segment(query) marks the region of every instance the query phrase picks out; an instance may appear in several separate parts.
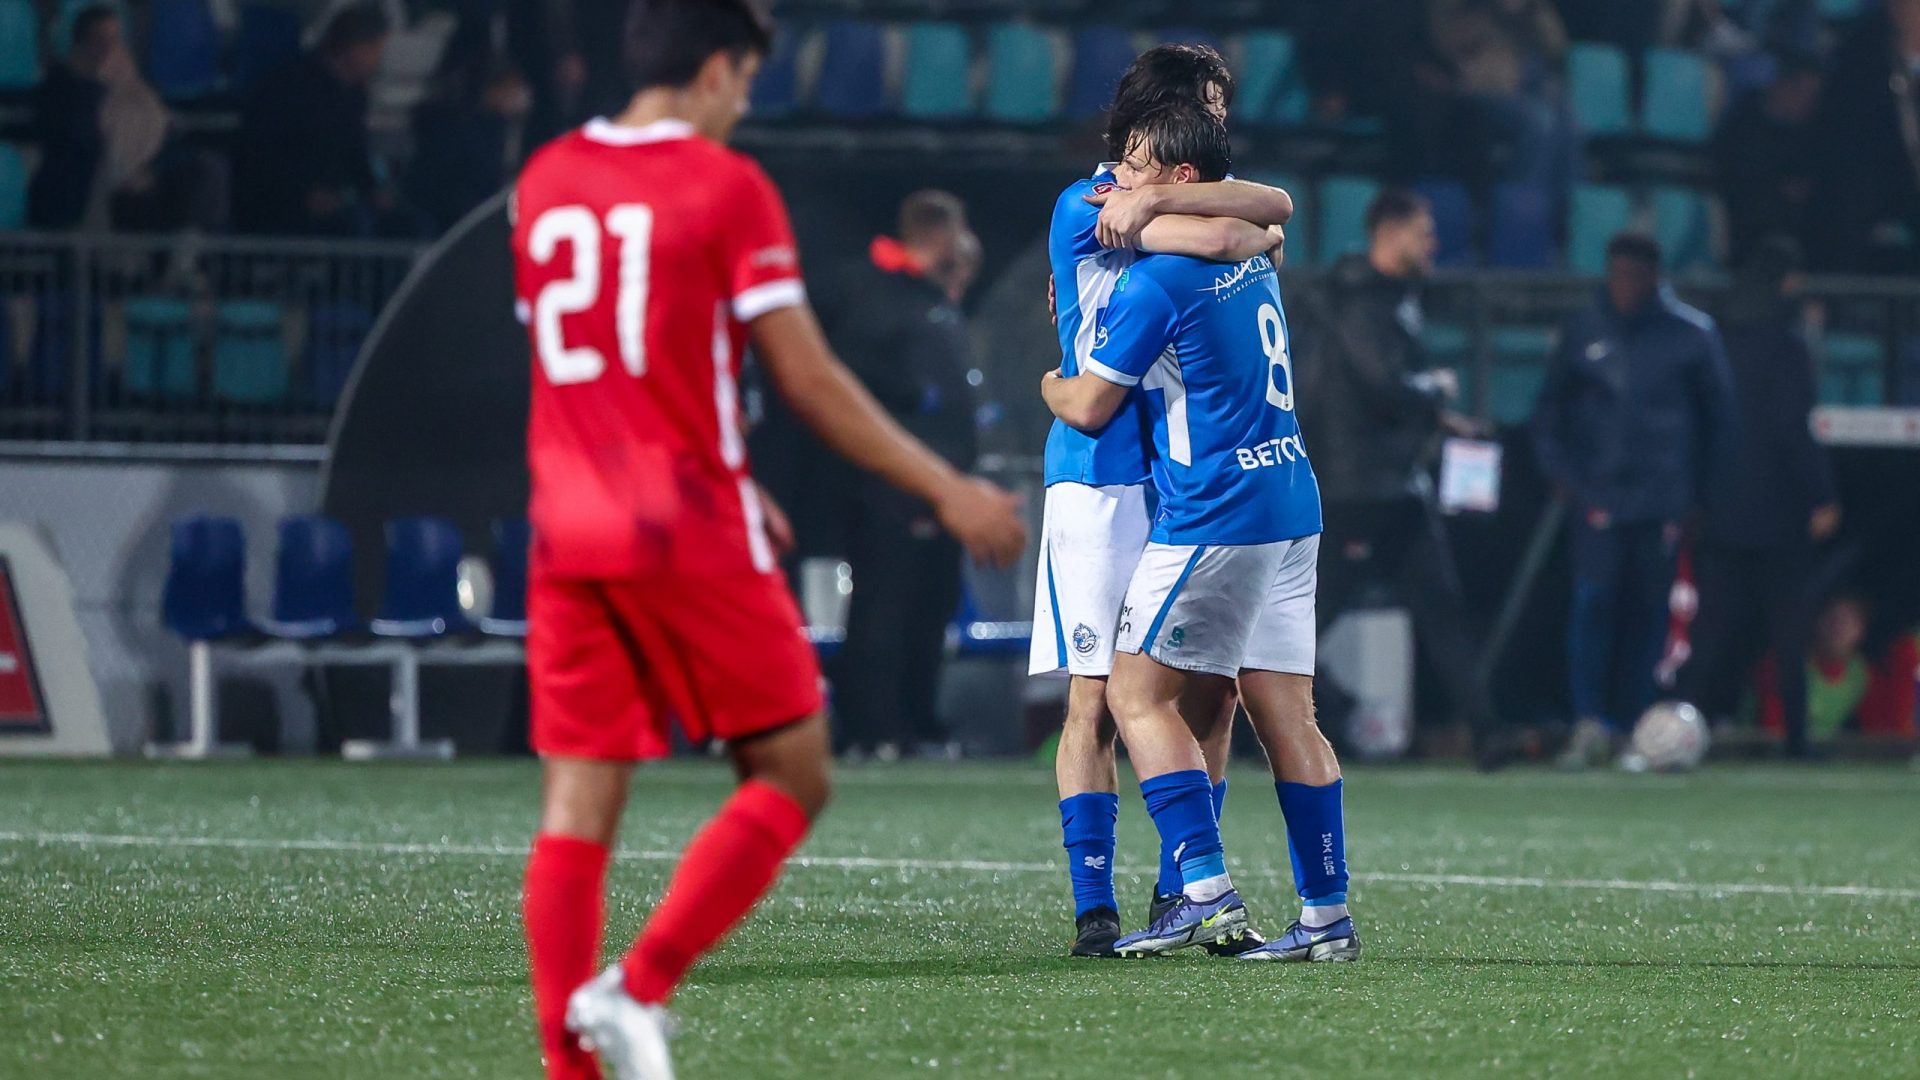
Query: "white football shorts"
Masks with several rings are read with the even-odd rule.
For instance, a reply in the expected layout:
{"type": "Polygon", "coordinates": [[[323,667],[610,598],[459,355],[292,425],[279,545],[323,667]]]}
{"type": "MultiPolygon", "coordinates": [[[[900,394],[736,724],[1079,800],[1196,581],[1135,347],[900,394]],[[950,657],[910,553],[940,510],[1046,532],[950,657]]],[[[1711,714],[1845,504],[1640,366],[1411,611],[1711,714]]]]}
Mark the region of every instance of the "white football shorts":
{"type": "Polygon", "coordinates": [[[1268,544],[1239,546],[1147,545],[1140,558],[1123,605],[1116,643],[1120,652],[1145,653],[1170,668],[1233,677],[1245,668],[1311,676],[1314,670],[1318,535],[1268,544]]]}
{"type": "Polygon", "coordinates": [[[1062,481],[1046,488],[1029,670],[1034,676],[1063,670],[1073,675],[1104,677],[1111,674],[1118,615],[1151,529],[1145,485],[1093,486],[1062,481]]]}

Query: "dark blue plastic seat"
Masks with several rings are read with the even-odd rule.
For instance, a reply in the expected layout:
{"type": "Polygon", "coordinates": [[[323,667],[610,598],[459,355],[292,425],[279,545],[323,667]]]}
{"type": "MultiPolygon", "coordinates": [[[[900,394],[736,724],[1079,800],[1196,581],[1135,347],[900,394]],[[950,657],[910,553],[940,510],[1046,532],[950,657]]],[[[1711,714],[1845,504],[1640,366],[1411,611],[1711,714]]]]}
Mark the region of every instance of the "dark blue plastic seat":
{"type": "Polygon", "coordinates": [[[825,31],[825,52],[816,86],[814,104],[821,110],[838,117],[856,119],[872,117],[882,112],[885,106],[886,47],[883,29],[877,24],[852,20],[840,20],[829,24],[825,31]]]}
{"type": "Polygon", "coordinates": [[[169,568],[163,594],[163,620],[168,629],[189,641],[211,641],[250,635],[256,631],[245,610],[245,537],[238,520],[226,517],[194,516],[178,520],[172,525],[169,568]]]}
{"type": "Polygon", "coordinates": [[[348,302],[317,302],[310,308],[308,318],[307,371],[308,393],[316,404],[331,407],[337,402],[350,377],[361,346],[371,331],[376,315],[370,307],[348,302]]]}
{"type": "Polygon", "coordinates": [[[1471,196],[1463,185],[1453,179],[1433,177],[1418,181],[1413,185],[1415,190],[1427,199],[1433,214],[1438,242],[1436,261],[1439,266],[1454,267],[1471,265],[1474,260],[1473,242],[1475,230],[1475,212],[1471,196]]]}
{"type": "Polygon", "coordinates": [[[524,519],[496,520],[492,526],[494,548],[492,562],[493,592],[491,610],[480,622],[480,629],[487,634],[512,637],[524,637],[527,631],[526,599],[529,550],[532,538],[530,524],[524,519]]]}
{"type": "Polygon", "coordinates": [[[346,528],[337,521],[320,515],[299,515],[285,518],[280,525],[272,622],[264,628],[276,637],[305,640],[335,637],[361,628],[355,608],[352,541],[346,528]]]}
{"type": "Polygon", "coordinates": [[[773,49],[762,65],[751,90],[751,111],[754,116],[765,119],[788,115],[794,111],[799,101],[798,54],[807,35],[803,30],[783,28],[776,36],[773,49]]]}
{"type": "Polygon", "coordinates": [[[217,90],[220,82],[220,33],[207,0],[150,0],[146,55],[146,72],[154,88],[166,99],[179,100],[203,97],[217,90]]]}
{"type": "Polygon", "coordinates": [[[395,519],[386,525],[387,553],[384,600],[379,615],[369,626],[376,635],[428,639],[466,630],[469,626],[460,607],[458,591],[458,565],[465,549],[459,528],[446,518],[421,516],[395,519]]]}
{"type": "Polygon", "coordinates": [[[1076,31],[1072,38],[1073,58],[1064,111],[1068,119],[1081,120],[1101,114],[1107,107],[1120,78],[1137,55],[1133,33],[1115,26],[1091,26],[1076,31]]]}
{"type": "Polygon", "coordinates": [[[233,51],[233,67],[229,81],[236,91],[245,91],[263,76],[299,56],[302,27],[298,12],[293,8],[270,4],[248,4],[241,6],[233,51]]]}
{"type": "Polygon", "coordinates": [[[1493,193],[1492,211],[1487,250],[1487,261],[1490,266],[1523,269],[1546,269],[1554,264],[1555,213],[1553,193],[1543,185],[1510,182],[1497,185],[1493,193]]]}

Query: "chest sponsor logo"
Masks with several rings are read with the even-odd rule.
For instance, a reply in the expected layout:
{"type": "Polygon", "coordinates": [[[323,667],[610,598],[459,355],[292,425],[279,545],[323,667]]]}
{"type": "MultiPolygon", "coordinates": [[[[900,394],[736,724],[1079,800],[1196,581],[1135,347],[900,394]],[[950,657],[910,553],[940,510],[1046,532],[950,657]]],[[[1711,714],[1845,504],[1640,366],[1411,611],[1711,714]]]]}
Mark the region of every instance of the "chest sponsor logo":
{"type": "Polygon", "coordinates": [[[1281,464],[1293,464],[1305,458],[1304,443],[1299,433],[1278,439],[1271,440],[1249,447],[1237,448],[1234,453],[1239,465],[1245,472],[1281,464]]]}

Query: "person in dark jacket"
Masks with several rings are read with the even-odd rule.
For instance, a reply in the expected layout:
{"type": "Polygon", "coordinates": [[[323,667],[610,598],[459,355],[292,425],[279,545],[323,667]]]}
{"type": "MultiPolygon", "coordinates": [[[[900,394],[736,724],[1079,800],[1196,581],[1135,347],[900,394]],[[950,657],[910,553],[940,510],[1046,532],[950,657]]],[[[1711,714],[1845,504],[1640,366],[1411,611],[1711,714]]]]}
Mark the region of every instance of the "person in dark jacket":
{"type": "Polygon", "coordinates": [[[1478,639],[1467,617],[1458,574],[1425,467],[1445,435],[1470,433],[1475,425],[1449,408],[1459,388],[1452,369],[1428,370],[1420,341],[1422,280],[1431,269],[1437,245],[1432,209],[1422,197],[1404,189],[1388,188],[1367,209],[1368,252],[1340,260],[1307,310],[1312,352],[1295,370],[1301,389],[1301,424],[1312,451],[1323,502],[1326,531],[1322,544],[1318,606],[1321,626],[1328,626],[1356,601],[1362,585],[1383,580],[1394,585],[1413,619],[1417,644],[1443,679],[1456,718],[1471,725],[1482,761],[1489,760],[1492,710],[1479,669],[1478,639]]]}
{"type": "Polygon", "coordinates": [[[1829,55],[1826,81],[1814,129],[1820,141],[1816,157],[1821,174],[1813,205],[1819,208],[1820,225],[1810,236],[1815,265],[1822,270],[1845,273],[1913,273],[1917,264],[1910,237],[1920,229],[1920,77],[1920,0],[1889,0],[1886,4],[1865,6],[1829,55]]]}
{"type": "Polygon", "coordinates": [[[1730,379],[1721,337],[1712,319],[1679,301],[1660,280],[1661,248],[1648,237],[1622,233],[1609,243],[1605,285],[1597,302],[1566,320],[1532,419],[1534,444],[1540,466],[1573,512],[1574,595],[1569,640],[1575,731],[1562,765],[1582,768],[1610,758],[1616,736],[1651,704],[1656,693],[1655,668],[1664,643],[1675,558],[1685,522],[1708,491],[1707,476],[1729,431],[1730,379]]]}
{"type": "MultiPolygon", "coordinates": [[[[948,624],[958,608],[961,590],[961,549],[940,527],[930,507],[862,475],[845,479],[852,492],[847,554],[853,581],[846,640],[834,666],[837,740],[843,751],[889,757],[906,747],[944,745],[947,737],[936,715],[935,698],[948,624]]],[[[978,247],[958,197],[931,189],[907,197],[899,213],[899,236],[875,239],[867,262],[855,268],[845,283],[843,305],[829,316],[829,336],[849,368],[902,425],[959,469],[971,469],[977,455],[968,330],[958,302],[978,261],[978,247]]]]}
{"type": "Polygon", "coordinates": [[[1762,647],[1784,661],[1771,666],[1774,684],[1763,697],[1780,701],[1788,752],[1797,756],[1806,752],[1807,687],[1805,665],[1793,661],[1807,654],[1814,616],[1808,589],[1814,546],[1837,531],[1840,515],[1826,453],[1812,435],[1808,416],[1815,402],[1814,364],[1800,326],[1798,247],[1789,240],[1765,242],[1737,276],[1722,328],[1734,385],[1734,437],[1714,471],[1713,498],[1693,558],[1701,605],[1692,630],[1693,654],[1679,681],[1682,693],[1712,717],[1732,716],[1738,706],[1744,680],[1762,647]]]}

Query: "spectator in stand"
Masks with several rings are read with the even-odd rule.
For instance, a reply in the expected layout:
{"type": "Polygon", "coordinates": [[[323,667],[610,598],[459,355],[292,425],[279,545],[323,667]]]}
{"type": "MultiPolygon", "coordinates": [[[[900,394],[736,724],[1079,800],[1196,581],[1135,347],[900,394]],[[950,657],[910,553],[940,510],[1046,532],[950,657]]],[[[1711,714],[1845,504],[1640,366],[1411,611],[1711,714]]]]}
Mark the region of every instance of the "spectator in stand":
{"type": "Polygon", "coordinates": [[[1652,239],[1623,232],[1609,243],[1605,284],[1595,303],[1566,320],[1532,419],[1536,458],[1572,513],[1574,581],[1569,647],[1575,729],[1561,764],[1570,768],[1590,767],[1612,756],[1616,741],[1656,696],[1655,672],[1668,629],[1668,597],[1684,521],[1704,499],[1711,471],[1727,436],[1731,392],[1725,352],[1717,328],[1708,316],[1680,302],[1660,280],[1661,248],[1652,239]]]}
{"type": "Polygon", "coordinates": [[[1840,272],[1909,273],[1920,267],[1916,236],[1920,236],[1920,0],[1887,0],[1884,6],[1869,7],[1853,24],[1829,58],[1826,88],[1815,128],[1823,138],[1817,157],[1823,172],[1817,195],[1821,215],[1815,264],[1819,269],[1840,272]]]}
{"type": "Polygon", "coordinates": [[[402,231],[393,224],[397,200],[376,169],[368,135],[368,84],[379,71],[391,28],[379,3],[364,2],[340,9],[331,18],[314,49],[264,79],[245,99],[236,150],[235,213],[236,227],[248,232],[287,235],[365,236],[402,231]]]}
{"type": "Polygon", "coordinates": [[[1857,714],[1866,701],[1876,672],[1863,652],[1869,621],[1868,605],[1858,596],[1844,594],[1827,602],[1814,621],[1809,641],[1793,652],[1771,653],[1760,666],[1748,703],[1757,711],[1758,728],[1799,746],[1795,756],[1808,757],[1811,745],[1831,743],[1842,730],[1859,724],[1857,714]],[[1786,714],[1791,705],[1784,701],[1778,689],[1796,681],[1802,686],[1802,715],[1797,722],[1786,714]],[[1798,663],[1781,661],[1783,657],[1802,658],[1798,663]]]}
{"type": "Polygon", "coordinates": [[[435,234],[441,233],[508,184],[513,166],[521,159],[525,125],[531,102],[526,82],[500,58],[485,56],[443,65],[428,99],[415,109],[412,119],[416,153],[407,177],[408,201],[420,210],[435,234]]]}
{"type": "Polygon", "coordinates": [[[28,221],[34,228],[163,230],[192,227],[215,231],[224,223],[223,175],[204,154],[181,147],[168,137],[172,117],[156,93],[142,78],[124,41],[122,20],[112,6],[87,7],[75,17],[68,56],[51,67],[32,97],[33,127],[43,157],[29,188],[28,221]]]}
{"type": "Polygon", "coordinates": [[[1821,94],[1821,73],[1817,62],[1808,57],[1783,58],[1776,79],[1762,91],[1748,96],[1727,113],[1714,137],[1713,151],[1719,190],[1726,210],[1733,265],[1745,264],[1759,242],[1770,236],[1785,235],[1804,245],[1811,239],[1811,211],[1818,167],[1813,119],[1821,94]]]}
{"type": "Polygon", "coordinates": [[[1491,151],[1494,170],[1478,179],[1535,183],[1555,192],[1569,189],[1576,172],[1577,143],[1558,77],[1569,42],[1563,25],[1549,0],[1430,0],[1429,31],[1437,53],[1451,68],[1452,88],[1475,134],[1468,143],[1471,152],[1491,151]]]}
{"type": "MultiPolygon", "coordinates": [[[[1733,435],[1715,468],[1712,499],[1693,555],[1701,607],[1692,629],[1693,655],[1680,680],[1681,693],[1713,718],[1730,716],[1738,704],[1740,685],[1763,647],[1779,657],[1805,656],[1812,622],[1807,584],[1814,568],[1814,547],[1835,533],[1841,518],[1826,454],[1811,434],[1809,415],[1815,401],[1814,364],[1803,334],[1798,249],[1791,241],[1776,239],[1765,242],[1737,275],[1722,326],[1734,390],[1733,435]]],[[[1777,703],[1789,755],[1806,753],[1808,685],[1803,670],[1791,664],[1781,666],[1765,697],[1777,703]]]]}
{"type": "Polygon", "coordinates": [[[1390,175],[1403,180],[1439,172],[1453,172],[1461,157],[1454,147],[1455,110],[1450,73],[1434,51],[1428,33],[1427,0],[1355,0],[1344,3],[1303,5],[1299,61],[1310,94],[1313,119],[1335,125],[1355,118],[1377,118],[1383,122],[1390,175]]]}

